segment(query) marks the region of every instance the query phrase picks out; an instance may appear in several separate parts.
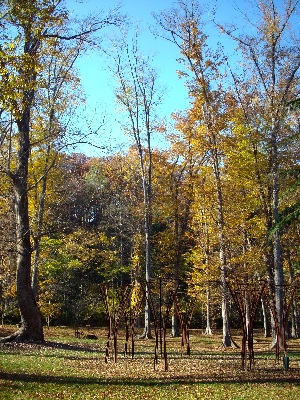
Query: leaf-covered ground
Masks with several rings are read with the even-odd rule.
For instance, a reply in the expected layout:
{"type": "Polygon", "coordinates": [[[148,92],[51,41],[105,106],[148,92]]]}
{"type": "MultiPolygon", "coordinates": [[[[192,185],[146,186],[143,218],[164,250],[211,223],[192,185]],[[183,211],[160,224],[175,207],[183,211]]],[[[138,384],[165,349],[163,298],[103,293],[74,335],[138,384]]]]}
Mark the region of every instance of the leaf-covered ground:
{"type": "MultiPolygon", "coordinates": [[[[195,331],[191,335],[191,356],[181,355],[180,339],[168,338],[167,344],[168,360],[168,370],[165,372],[165,362],[159,350],[158,366],[154,370],[154,340],[135,340],[135,358],[123,355],[124,341],[120,339],[118,343],[118,361],[114,362],[112,356],[105,364],[105,352],[106,342],[105,331],[94,331],[99,340],[75,339],[69,330],[46,332],[46,342],[41,344],[22,344],[8,343],[0,347],[0,399],[56,398],[65,399],[103,399],[227,399],[300,399],[300,352],[299,341],[289,341],[290,368],[286,372],[281,361],[276,363],[274,351],[269,351],[270,341],[258,336],[255,345],[255,365],[251,371],[241,369],[240,349],[228,349],[224,350],[220,347],[221,337],[217,335],[209,337],[202,335],[195,331]]],[[[235,340],[240,344],[240,337],[236,335],[235,340]]]]}

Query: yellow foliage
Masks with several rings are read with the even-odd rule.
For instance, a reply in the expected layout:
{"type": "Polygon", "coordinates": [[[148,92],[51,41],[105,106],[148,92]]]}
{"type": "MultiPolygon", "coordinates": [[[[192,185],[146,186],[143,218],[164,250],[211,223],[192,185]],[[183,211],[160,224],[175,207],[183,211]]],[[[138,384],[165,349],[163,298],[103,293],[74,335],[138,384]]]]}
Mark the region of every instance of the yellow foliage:
{"type": "Polygon", "coordinates": [[[135,282],[135,283],[132,290],[131,295],[130,305],[132,309],[135,309],[140,302],[141,298],[143,295],[141,284],[139,282],[135,282]]]}

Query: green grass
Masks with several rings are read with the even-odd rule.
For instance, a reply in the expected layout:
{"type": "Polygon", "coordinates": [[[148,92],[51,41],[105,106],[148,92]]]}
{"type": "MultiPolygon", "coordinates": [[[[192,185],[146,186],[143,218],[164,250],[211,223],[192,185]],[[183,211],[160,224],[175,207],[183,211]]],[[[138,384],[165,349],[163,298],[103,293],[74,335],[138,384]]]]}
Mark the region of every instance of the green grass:
{"type": "Polygon", "coordinates": [[[46,342],[40,345],[32,344],[8,344],[0,347],[0,399],[7,399],[134,399],[177,399],[227,399],[266,399],[270,400],[279,399],[300,400],[300,354],[299,341],[293,341],[289,350],[291,368],[287,371],[283,370],[282,363],[274,362],[274,353],[268,351],[269,343],[261,338],[256,345],[256,362],[253,371],[241,371],[240,350],[229,349],[225,351],[220,350],[220,336],[204,337],[197,332],[191,333],[191,356],[180,356],[180,339],[169,339],[167,344],[169,368],[165,371],[164,360],[160,358],[156,371],[153,367],[154,341],[136,340],[136,354],[133,359],[122,355],[123,341],[119,340],[119,351],[117,364],[111,358],[108,363],[104,362],[106,339],[104,330],[95,332],[100,339],[96,341],[75,338],[69,329],[51,329],[50,333],[45,330],[46,342]]]}

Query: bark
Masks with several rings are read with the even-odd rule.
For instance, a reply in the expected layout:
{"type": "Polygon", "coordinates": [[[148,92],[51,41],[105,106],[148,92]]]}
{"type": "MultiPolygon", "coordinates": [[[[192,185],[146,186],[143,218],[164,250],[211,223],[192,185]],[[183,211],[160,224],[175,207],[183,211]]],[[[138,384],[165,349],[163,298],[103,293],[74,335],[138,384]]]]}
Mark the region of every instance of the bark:
{"type": "Polygon", "coordinates": [[[263,317],[264,327],[264,337],[266,337],[266,338],[271,336],[271,331],[270,316],[270,312],[265,300],[263,299],[261,300],[262,306],[263,317]]]}
{"type": "Polygon", "coordinates": [[[251,318],[250,315],[251,306],[250,295],[249,291],[246,291],[245,296],[245,316],[247,331],[247,338],[249,337],[249,333],[250,319],[251,318]]]}
{"type": "MultiPolygon", "coordinates": [[[[281,257],[281,234],[280,229],[276,229],[273,239],[274,265],[274,273],[275,295],[276,308],[279,327],[280,333],[284,329],[282,320],[283,310],[283,269],[281,257]]],[[[273,122],[272,133],[272,168],[273,200],[272,204],[273,214],[273,221],[274,225],[278,224],[279,220],[279,190],[278,167],[278,160],[277,139],[276,128],[273,122]]]]}
{"type": "Polygon", "coordinates": [[[208,287],[206,294],[206,300],[207,298],[206,305],[206,325],[205,334],[209,335],[213,334],[212,333],[210,322],[210,291],[208,287]]]}
{"type": "Polygon", "coordinates": [[[151,311],[149,299],[150,293],[149,295],[150,286],[151,266],[149,258],[150,256],[150,237],[148,241],[147,236],[146,239],[146,283],[147,281],[145,296],[146,300],[145,304],[144,317],[144,331],[142,335],[141,334],[141,338],[151,339],[152,338],[151,329],[151,311]]]}
{"type": "Polygon", "coordinates": [[[297,309],[297,303],[295,299],[293,299],[291,305],[291,338],[295,339],[299,337],[299,323],[298,325],[299,315],[297,309]]]}
{"type": "Polygon", "coordinates": [[[222,346],[225,347],[230,347],[232,344],[232,342],[230,330],[230,324],[228,308],[228,292],[226,284],[226,278],[227,276],[225,267],[221,267],[221,281],[222,303],[222,309],[223,331],[223,339],[222,346]]]}
{"type": "Polygon", "coordinates": [[[21,319],[21,326],[19,330],[10,337],[2,339],[7,342],[11,340],[22,341],[26,340],[39,341],[44,341],[43,329],[40,312],[31,285],[31,258],[32,250],[30,238],[30,230],[28,206],[28,190],[27,186],[28,174],[28,162],[30,151],[29,128],[30,114],[30,110],[26,109],[23,114],[22,119],[18,121],[19,137],[18,166],[13,178],[15,211],[16,217],[16,239],[17,261],[16,283],[17,287],[17,296],[21,319]]]}
{"type": "MultiPolygon", "coordinates": [[[[175,252],[174,269],[173,273],[174,281],[174,291],[177,286],[178,286],[179,280],[180,259],[181,255],[180,246],[179,225],[179,221],[178,198],[178,184],[176,181],[175,198],[176,205],[175,214],[175,252]]],[[[174,313],[172,316],[172,337],[179,337],[180,335],[180,326],[179,319],[175,312],[175,307],[174,309],[174,313]]]]}
{"type": "Polygon", "coordinates": [[[180,337],[180,323],[178,315],[175,312],[172,316],[172,337],[180,337]]]}
{"type": "MultiPolygon", "coordinates": [[[[151,175],[151,171],[149,171],[148,182],[146,182],[146,178],[144,173],[143,160],[141,154],[140,160],[142,167],[144,194],[145,221],[145,278],[147,283],[146,288],[146,296],[145,311],[144,315],[145,319],[145,325],[143,335],[142,333],[141,338],[145,338],[149,339],[152,338],[151,331],[151,310],[149,300],[149,292],[151,284],[150,282],[151,274],[151,240],[150,236],[152,220],[152,194],[151,175]]],[[[151,162],[151,156],[150,158],[150,164],[151,162]]]]}
{"type": "Polygon", "coordinates": [[[223,331],[223,346],[226,347],[232,346],[237,347],[233,340],[231,336],[230,330],[229,307],[229,295],[227,286],[226,282],[227,274],[227,266],[225,250],[224,220],[223,207],[223,196],[221,182],[219,160],[217,147],[216,138],[213,133],[210,138],[211,142],[214,172],[216,187],[217,209],[217,219],[219,242],[219,251],[220,265],[221,277],[222,309],[223,331]]]}
{"type": "MultiPolygon", "coordinates": [[[[299,329],[298,320],[299,320],[297,306],[297,302],[294,296],[293,298],[290,306],[291,316],[290,337],[294,339],[298,338],[299,333],[299,329]]],[[[289,281],[290,285],[292,285],[294,281],[295,277],[290,255],[290,251],[288,249],[287,252],[287,256],[289,271],[289,281]]]]}
{"type": "Polygon", "coordinates": [[[35,300],[31,285],[31,255],[32,251],[30,237],[30,230],[28,206],[28,190],[27,186],[28,176],[28,163],[30,151],[29,129],[30,111],[24,112],[22,120],[18,122],[19,134],[19,155],[18,153],[19,164],[18,169],[13,179],[15,198],[17,254],[17,294],[22,324],[18,335],[20,339],[39,341],[44,340],[43,330],[39,308],[35,300]]]}

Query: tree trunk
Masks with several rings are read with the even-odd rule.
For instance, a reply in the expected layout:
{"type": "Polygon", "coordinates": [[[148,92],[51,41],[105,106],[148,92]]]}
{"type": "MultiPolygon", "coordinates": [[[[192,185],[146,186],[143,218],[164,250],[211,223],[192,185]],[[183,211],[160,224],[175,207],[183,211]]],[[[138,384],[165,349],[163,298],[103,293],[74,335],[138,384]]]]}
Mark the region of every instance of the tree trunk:
{"type": "Polygon", "coordinates": [[[297,303],[295,299],[293,299],[291,305],[291,338],[295,339],[299,337],[299,327],[298,323],[299,317],[297,310],[297,303]]]}
{"type": "Polygon", "coordinates": [[[207,288],[206,295],[206,300],[207,298],[206,305],[206,325],[205,334],[209,335],[213,334],[212,333],[210,322],[210,292],[209,288],[207,288]]]}
{"type": "Polygon", "coordinates": [[[151,332],[151,310],[149,302],[149,285],[150,287],[149,283],[147,287],[146,285],[146,298],[144,314],[144,331],[140,338],[149,339],[153,338],[152,337],[151,332]]]}
{"type": "Polygon", "coordinates": [[[251,305],[250,294],[248,290],[247,290],[245,294],[245,300],[244,298],[245,304],[245,316],[247,331],[247,338],[249,338],[249,334],[251,334],[250,330],[249,332],[250,321],[251,315],[250,317],[251,311],[251,305]]]}
{"type": "MultiPolygon", "coordinates": [[[[176,203],[175,216],[175,229],[174,227],[175,233],[175,254],[173,274],[174,283],[173,290],[175,291],[179,283],[179,275],[180,261],[181,253],[180,248],[179,225],[179,221],[178,198],[178,187],[176,183],[175,199],[176,203]]],[[[180,335],[180,326],[179,319],[175,311],[175,306],[174,308],[174,312],[172,316],[172,337],[179,337],[180,335]]]]}
{"type": "MultiPolygon", "coordinates": [[[[149,201],[148,192],[147,195],[144,195],[145,214],[145,259],[146,257],[145,264],[145,278],[147,283],[146,288],[146,294],[145,311],[144,315],[145,319],[145,325],[143,335],[142,333],[141,338],[152,339],[151,330],[151,310],[149,300],[149,296],[150,296],[149,292],[151,284],[150,280],[151,276],[151,240],[150,236],[152,216],[151,199],[151,195],[149,201]]],[[[146,183],[143,184],[146,186],[146,183]]]]}
{"type": "Polygon", "coordinates": [[[262,306],[263,317],[264,327],[264,337],[266,338],[271,336],[271,331],[270,316],[270,312],[265,300],[263,299],[261,300],[262,306]]]}
{"type": "Polygon", "coordinates": [[[232,339],[230,331],[229,308],[228,302],[229,298],[228,290],[226,282],[227,274],[227,266],[225,250],[224,222],[223,203],[223,197],[220,173],[219,159],[216,140],[215,134],[212,133],[210,138],[211,142],[214,174],[216,186],[217,212],[217,219],[219,242],[219,257],[220,261],[221,281],[222,303],[223,336],[223,346],[226,347],[232,346],[236,347],[236,345],[232,339]]]}
{"type": "Polygon", "coordinates": [[[28,206],[28,190],[27,186],[28,174],[28,162],[30,151],[29,128],[30,112],[28,108],[23,114],[22,119],[18,121],[19,137],[18,165],[15,174],[12,176],[15,196],[16,232],[17,267],[16,278],[17,292],[17,296],[21,319],[21,326],[19,330],[10,337],[2,339],[4,341],[15,340],[20,341],[27,340],[40,341],[44,341],[43,329],[39,307],[37,305],[31,285],[31,255],[32,251],[30,237],[30,230],[28,206]]]}
{"type": "MultiPolygon", "coordinates": [[[[279,228],[275,230],[273,237],[273,244],[274,266],[274,289],[276,309],[279,329],[280,334],[280,338],[276,338],[276,340],[280,340],[280,346],[283,346],[282,339],[284,337],[283,330],[285,329],[282,318],[283,316],[283,269],[281,257],[281,233],[279,228]]],[[[275,124],[273,121],[272,126],[271,140],[272,146],[272,199],[273,221],[274,227],[279,221],[279,188],[278,165],[277,133],[275,124]]]]}
{"type": "Polygon", "coordinates": [[[230,347],[232,344],[232,342],[230,330],[230,325],[228,307],[228,292],[226,282],[226,271],[224,267],[222,267],[221,270],[221,280],[222,302],[222,309],[223,331],[223,339],[222,346],[225,347],[230,347]]]}
{"type": "MultiPolygon", "coordinates": [[[[290,306],[291,318],[290,336],[293,340],[294,339],[298,338],[299,330],[298,321],[297,302],[294,296],[293,298],[290,306]]],[[[287,256],[289,271],[289,281],[290,285],[292,285],[294,281],[295,277],[290,255],[290,251],[288,249],[287,252],[287,256]]]]}

